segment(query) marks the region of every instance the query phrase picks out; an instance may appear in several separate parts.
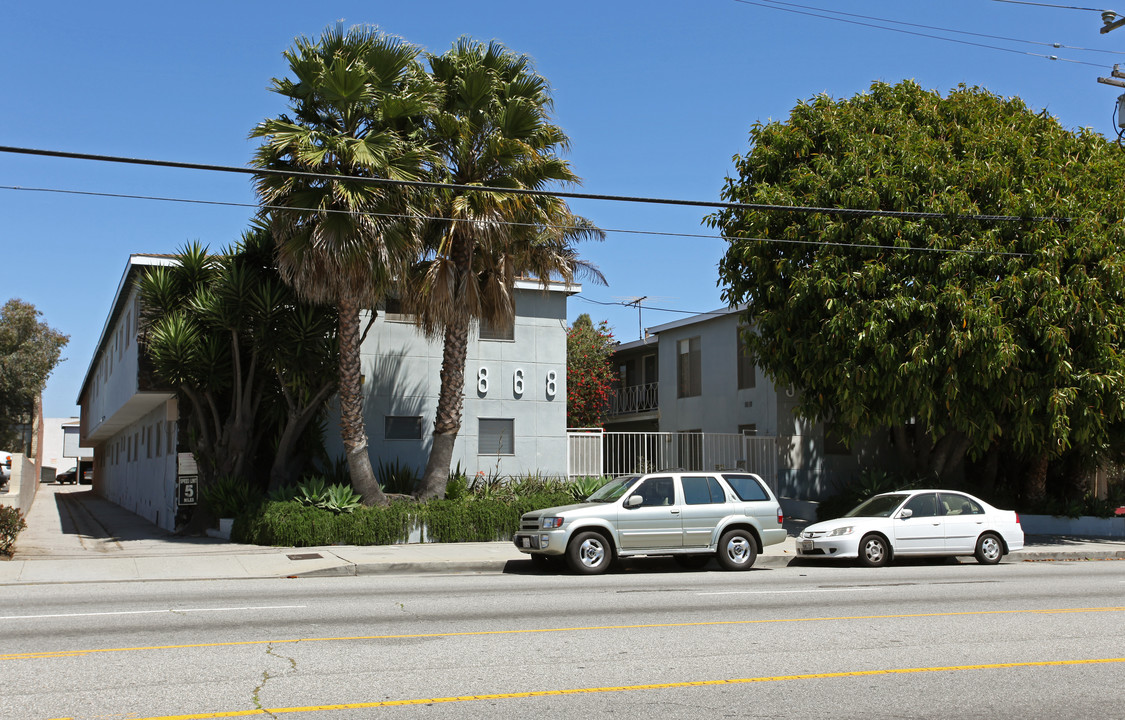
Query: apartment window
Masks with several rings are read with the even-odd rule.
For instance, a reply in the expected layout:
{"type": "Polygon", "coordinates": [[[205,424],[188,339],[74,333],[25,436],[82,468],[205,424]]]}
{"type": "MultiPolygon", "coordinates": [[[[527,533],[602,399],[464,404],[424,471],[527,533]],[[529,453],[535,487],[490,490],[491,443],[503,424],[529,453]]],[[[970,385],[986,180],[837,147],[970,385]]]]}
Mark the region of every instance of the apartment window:
{"type": "Polygon", "coordinates": [[[754,357],[746,345],[745,338],[748,328],[744,326],[737,329],[737,373],[738,389],[747,389],[756,387],[756,377],[754,357]]]}
{"type": "Polygon", "coordinates": [[[490,419],[480,418],[478,422],[478,455],[514,455],[514,419],[490,419]]]}
{"type": "Polygon", "coordinates": [[[153,455],[152,426],[146,427],[145,434],[146,458],[151,459],[153,455]]]}
{"type": "Polygon", "coordinates": [[[422,438],[422,416],[385,416],[385,429],[384,438],[388,440],[409,440],[422,438]]]}
{"type": "Polygon", "coordinates": [[[388,322],[413,322],[413,316],[404,312],[401,301],[397,298],[386,298],[384,308],[384,319],[388,322]]]}
{"type": "Polygon", "coordinates": [[[514,340],[514,316],[506,323],[497,325],[482,318],[480,322],[479,337],[481,340],[504,341],[510,341],[514,340]]]}
{"type": "Polygon", "coordinates": [[[155,450],[155,455],[159,458],[162,454],[163,422],[158,422],[155,427],[155,441],[156,445],[155,450]]]}
{"type": "Polygon", "coordinates": [[[699,336],[681,340],[677,342],[677,359],[678,397],[682,398],[701,395],[701,361],[700,338],[699,336]]]}
{"type": "Polygon", "coordinates": [[[173,439],[174,425],[172,422],[168,422],[165,427],[167,444],[167,450],[168,454],[173,454],[175,450],[173,439]]]}
{"type": "Polygon", "coordinates": [[[824,427],[824,451],[826,455],[850,455],[851,451],[849,445],[846,441],[850,439],[850,435],[849,428],[835,423],[826,423],[824,427]]]}
{"type": "Polygon", "coordinates": [[[757,431],[756,424],[744,424],[738,426],[738,434],[746,436],[757,436],[757,431]]]}

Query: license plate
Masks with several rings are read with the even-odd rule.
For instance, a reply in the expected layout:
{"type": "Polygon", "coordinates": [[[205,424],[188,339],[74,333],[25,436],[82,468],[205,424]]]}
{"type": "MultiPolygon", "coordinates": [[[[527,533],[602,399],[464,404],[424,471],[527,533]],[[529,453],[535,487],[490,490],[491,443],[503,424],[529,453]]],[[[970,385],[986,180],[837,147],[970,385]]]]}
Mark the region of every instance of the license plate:
{"type": "Polygon", "coordinates": [[[522,547],[527,548],[531,548],[531,538],[524,536],[526,537],[522,537],[522,547]]]}
{"type": "Polygon", "coordinates": [[[805,540],[800,542],[801,550],[806,551],[811,551],[814,547],[814,542],[810,540],[805,540]]]}

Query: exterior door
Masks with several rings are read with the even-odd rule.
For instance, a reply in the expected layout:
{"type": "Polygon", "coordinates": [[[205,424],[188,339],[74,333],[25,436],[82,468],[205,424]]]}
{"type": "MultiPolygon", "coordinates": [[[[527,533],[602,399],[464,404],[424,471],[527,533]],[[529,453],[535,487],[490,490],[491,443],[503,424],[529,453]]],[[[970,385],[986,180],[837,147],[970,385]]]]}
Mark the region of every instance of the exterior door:
{"type": "Polygon", "coordinates": [[[948,493],[941,493],[940,498],[945,514],[946,549],[952,552],[963,553],[970,553],[974,551],[977,539],[984,528],[985,514],[982,506],[966,496],[948,493]]]}
{"type": "Polygon", "coordinates": [[[731,511],[723,489],[713,476],[681,476],[683,504],[682,509],[683,545],[688,548],[705,547],[710,544],[716,527],[731,511]]]}
{"type": "Polygon", "coordinates": [[[895,539],[895,552],[900,554],[923,553],[942,553],[945,549],[945,533],[944,520],[940,512],[940,507],[936,493],[922,493],[911,498],[902,509],[912,510],[912,516],[905,519],[899,516],[894,519],[895,539]]]}
{"type": "Polygon", "coordinates": [[[619,513],[618,528],[622,548],[626,550],[648,550],[682,548],[682,535],[681,506],[677,498],[674,479],[669,476],[649,478],[635,488],[631,494],[624,499],[619,513]],[[628,507],[628,498],[638,495],[642,498],[642,504],[634,507],[628,507]]]}

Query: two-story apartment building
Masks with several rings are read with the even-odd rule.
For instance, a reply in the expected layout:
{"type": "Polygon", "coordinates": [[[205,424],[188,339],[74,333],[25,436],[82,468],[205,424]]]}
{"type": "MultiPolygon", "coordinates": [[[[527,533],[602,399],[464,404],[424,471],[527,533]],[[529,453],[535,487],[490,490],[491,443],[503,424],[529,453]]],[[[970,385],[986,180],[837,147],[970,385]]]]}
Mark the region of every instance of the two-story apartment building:
{"type": "Polygon", "coordinates": [[[644,339],[618,345],[613,359],[620,381],[613,395],[605,430],[613,432],[651,432],[674,433],[680,449],[676,461],[690,464],[700,452],[690,448],[710,435],[766,437],[775,439],[778,450],[776,487],[780,493],[790,498],[815,499],[834,493],[837,485],[871,462],[884,444],[873,438],[858,438],[848,446],[831,423],[804,421],[796,415],[797,389],[775,387],[757,365],[741,339],[746,329],[740,317],[741,308],[716,310],[648,328],[644,339]]]}
{"type": "MultiPolygon", "coordinates": [[[[581,287],[550,283],[545,291],[539,281],[519,280],[515,289],[516,317],[511,327],[475,329],[469,344],[462,429],[454,449],[453,465],[470,474],[566,474],[566,299],[581,287]]],[[[179,417],[175,394],[156,380],[137,343],[140,302],[135,281],[146,268],[176,262],[170,255],[131,255],[79,394],[82,445],[94,448],[94,487],[99,494],[165,528],[174,529],[178,506],[177,479],[193,465],[176,427],[179,417]]],[[[372,462],[396,463],[421,471],[428,455],[440,380],[441,341],[424,338],[410,321],[392,306],[379,313],[362,346],[366,423],[372,462]]],[[[343,454],[337,423],[332,420],[326,442],[330,454],[343,454]]]]}

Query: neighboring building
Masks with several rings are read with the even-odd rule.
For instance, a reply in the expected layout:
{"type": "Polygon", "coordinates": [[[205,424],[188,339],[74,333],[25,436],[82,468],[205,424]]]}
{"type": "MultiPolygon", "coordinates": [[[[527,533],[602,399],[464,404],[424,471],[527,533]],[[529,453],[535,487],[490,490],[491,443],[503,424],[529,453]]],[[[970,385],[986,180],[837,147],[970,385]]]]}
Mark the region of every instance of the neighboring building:
{"type": "MultiPolygon", "coordinates": [[[[462,428],[454,448],[453,466],[467,473],[514,475],[529,472],[557,475],[566,474],[566,298],[581,288],[552,283],[545,292],[537,281],[517,281],[515,294],[516,316],[512,327],[486,329],[470,336],[465,381],[465,398],[462,428]]],[[[131,255],[78,398],[82,444],[94,448],[94,489],[101,495],[167,529],[174,529],[177,512],[177,477],[194,471],[190,457],[182,454],[177,429],[178,411],[174,393],[157,382],[137,345],[140,302],[134,281],[146,267],[174,263],[172,256],[131,255]]],[[[409,320],[392,309],[378,315],[362,347],[366,424],[372,463],[395,463],[422,472],[428,455],[439,386],[442,341],[423,338],[409,320]]],[[[330,454],[344,454],[336,419],[328,424],[327,446],[330,454]]]]}
{"type": "MultiPolygon", "coordinates": [[[[740,317],[742,307],[701,314],[647,329],[645,339],[619,345],[612,360],[620,378],[604,429],[613,432],[656,432],[702,435],[719,434],[777,438],[779,453],[777,485],[779,492],[790,498],[815,499],[834,493],[838,485],[872,462],[884,444],[867,439],[846,446],[827,423],[803,421],[794,413],[798,399],[793,388],[776,388],[757,366],[740,338],[745,329],[740,317]]],[[[692,456],[691,444],[680,437],[680,462],[692,456]]]]}
{"type": "Polygon", "coordinates": [[[80,461],[89,461],[93,459],[93,449],[81,446],[79,438],[80,434],[80,417],[68,418],[44,418],[43,427],[43,468],[45,480],[49,468],[52,475],[77,467],[80,461]]]}

